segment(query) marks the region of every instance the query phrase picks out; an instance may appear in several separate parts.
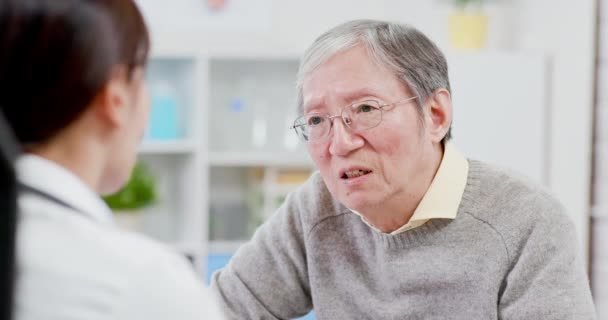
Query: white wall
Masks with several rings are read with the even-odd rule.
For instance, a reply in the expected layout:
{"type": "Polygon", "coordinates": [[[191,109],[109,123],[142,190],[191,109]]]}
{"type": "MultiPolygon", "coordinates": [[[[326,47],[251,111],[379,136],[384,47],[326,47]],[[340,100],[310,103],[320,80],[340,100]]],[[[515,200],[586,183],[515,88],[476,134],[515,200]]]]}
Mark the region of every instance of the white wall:
{"type": "Polygon", "coordinates": [[[549,114],[551,121],[548,150],[549,186],[558,198],[562,201],[574,218],[580,235],[584,244],[588,242],[589,229],[592,139],[592,121],[594,60],[595,56],[596,0],[580,0],[575,2],[564,0],[519,0],[520,18],[515,31],[519,36],[519,47],[524,50],[528,49],[541,50],[552,56],[552,81],[550,85],[550,94],[551,98],[549,114]]]}
{"type": "MultiPolygon", "coordinates": [[[[443,48],[447,50],[446,17],[450,10],[449,0],[310,0],[306,1],[296,0],[233,0],[227,2],[250,3],[239,6],[244,7],[251,7],[251,14],[238,17],[231,17],[229,23],[219,23],[213,14],[205,13],[198,14],[198,22],[193,12],[204,12],[204,0],[175,0],[169,7],[164,0],[136,0],[142,5],[156,34],[171,30],[179,30],[179,36],[171,35],[171,40],[196,45],[196,39],[213,50],[220,50],[237,46],[248,46],[254,48],[266,47],[270,45],[275,48],[296,53],[300,53],[319,35],[331,27],[347,20],[360,18],[383,19],[409,23],[422,30],[443,48]],[[241,26],[228,25],[232,22],[241,26]],[[271,8],[268,12],[263,8],[271,8]]],[[[487,10],[493,21],[490,28],[489,48],[494,49],[512,48],[515,44],[513,40],[514,36],[510,29],[515,15],[517,6],[511,3],[488,4],[487,10]]]]}

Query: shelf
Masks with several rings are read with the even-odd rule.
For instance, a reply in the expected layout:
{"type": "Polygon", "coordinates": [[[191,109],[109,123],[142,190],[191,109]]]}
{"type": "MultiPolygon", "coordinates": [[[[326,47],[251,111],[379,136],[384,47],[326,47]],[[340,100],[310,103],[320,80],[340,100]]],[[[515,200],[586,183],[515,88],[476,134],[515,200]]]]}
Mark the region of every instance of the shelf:
{"type": "Polygon", "coordinates": [[[253,60],[279,62],[293,62],[298,63],[301,56],[301,52],[298,52],[287,49],[283,50],[273,50],[266,47],[261,48],[249,47],[247,49],[241,48],[231,48],[229,47],[218,50],[209,50],[209,60],[222,61],[228,61],[232,60],[241,61],[253,60]]]}
{"type": "Polygon", "coordinates": [[[209,154],[209,162],[211,166],[226,167],[259,167],[272,166],[290,168],[313,168],[314,164],[308,155],[303,153],[267,153],[245,152],[213,152],[209,154]]]}
{"type": "Polygon", "coordinates": [[[180,154],[193,153],[197,150],[198,146],[194,141],[188,140],[169,140],[165,141],[143,141],[139,148],[139,152],[143,154],[180,154]]]}
{"type": "Polygon", "coordinates": [[[591,217],[594,219],[608,220],[608,208],[604,207],[596,206],[591,209],[591,217]]]}
{"type": "Polygon", "coordinates": [[[203,253],[204,252],[204,248],[203,244],[199,243],[177,242],[175,242],[171,244],[173,248],[182,253],[192,255],[199,255],[203,253]]]}
{"type": "Polygon", "coordinates": [[[278,195],[286,195],[291,192],[292,192],[301,186],[304,182],[303,183],[297,184],[282,184],[278,183],[270,185],[266,187],[266,191],[273,194],[278,195]]]}
{"type": "Polygon", "coordinates": [[[209,241],[209,250],[208,250],[210,254],[233,254],[241,246],[248,241],[243,240],[225,241],[219,240],[209,241]]]}

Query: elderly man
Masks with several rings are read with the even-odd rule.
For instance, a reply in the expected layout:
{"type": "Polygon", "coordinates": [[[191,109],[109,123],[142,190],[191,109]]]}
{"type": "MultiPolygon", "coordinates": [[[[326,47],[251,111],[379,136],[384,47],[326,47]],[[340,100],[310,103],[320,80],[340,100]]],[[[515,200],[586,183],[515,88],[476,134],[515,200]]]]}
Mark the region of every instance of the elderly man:
{"type": "Polygon", "coordinates": [[[215,273],[212,286],[230,319],[287,319],[304,315],[313,308],[320,319],[593,319],[594,311],[586,274],[581,260],[573,226],[557,201],[541,188],[479,161],[468,160],[449,142],[452,108],[446,60],[436,46],[416,29],[404,25],[366,20],[349,22],[332,29],[318,38],[304,55],[299,72],[297,86],[301,116],[294,122],[294,129],[307,143],[308,151],[319,170],[300,188],[289,196],[273,217],[258,230],[251,241],[240,248],[226,268],[215,273]]]}

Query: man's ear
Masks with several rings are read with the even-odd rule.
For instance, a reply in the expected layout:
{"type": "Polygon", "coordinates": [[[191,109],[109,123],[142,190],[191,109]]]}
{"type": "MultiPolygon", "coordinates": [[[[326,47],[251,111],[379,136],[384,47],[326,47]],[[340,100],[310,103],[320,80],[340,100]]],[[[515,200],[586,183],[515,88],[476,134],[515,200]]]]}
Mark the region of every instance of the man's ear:
{"type": "Polygon", "coordinates": [[[112,72],[109,79],[94,100],[96,112],[102,122],[106,123],[111,127],[116,128],[124,126],[128,120],[129,110],[129,89],[126,69],[123,67],[116,67],[112,72]]]}
{"type": "Polygon", "coordinates": [[[438,89],[429,99],[427,105],[429,109],[427,111],[427,128],[432,138],[433,142],[440,142],[446,134],[451,126],[453,115],[451,96],[448,90],[444,89],[438,89]]]}

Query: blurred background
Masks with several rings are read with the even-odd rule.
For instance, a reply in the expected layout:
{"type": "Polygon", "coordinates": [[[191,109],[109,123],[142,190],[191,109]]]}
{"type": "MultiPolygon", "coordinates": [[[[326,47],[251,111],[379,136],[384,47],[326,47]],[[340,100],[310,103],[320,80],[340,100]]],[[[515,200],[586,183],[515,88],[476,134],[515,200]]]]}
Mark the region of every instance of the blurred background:
{"type": "Polygon", "coordinates": [[[287,194],[305,180],[315,168],[297,137],[289,128],[296,115],[294,83],[299,59],[306,47],[321,33],[344,21],[357,18],[374,18],[408,23],[423,31],[440,46],[447,56],[453,92],[455,118],[453,128],[455,142],[468,156],[511,168],[546,186],[567,208],[577,228],[581,253],[587,261],[600,320],[608,318],[608,0],[334,0],[330,1],[314,0],[138,0],[152,32],[153,53],[147,78],[151,95],[152,108],[148,132],[140,150],[140,164],[127,187],[108,201],[121,225],[171,244],[190,257],[204,279],[208,279],[211,272],[226,263],[232,254],[281,203],[287,194]]]}

